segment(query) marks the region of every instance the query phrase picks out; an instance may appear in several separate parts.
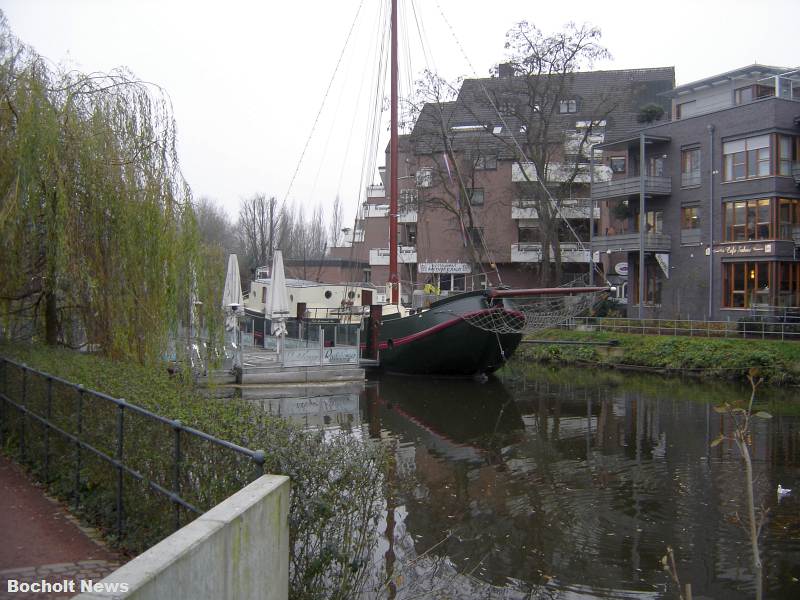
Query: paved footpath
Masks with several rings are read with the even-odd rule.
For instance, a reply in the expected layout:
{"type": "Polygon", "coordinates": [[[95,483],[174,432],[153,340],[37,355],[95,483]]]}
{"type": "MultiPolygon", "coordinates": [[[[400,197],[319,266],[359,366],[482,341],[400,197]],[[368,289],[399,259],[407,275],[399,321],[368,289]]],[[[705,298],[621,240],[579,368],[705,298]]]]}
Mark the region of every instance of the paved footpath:
{"type": "Polygon", "coordinates": [[[19,600],[72,597],[73,593],[8,593],[8,581],[37,582],[44,580],[51,582],[74,581],[77,592],[82,579],[100,580],[117,567],[124,559],[101,545],[90,537],[90,531],[81,527],[75,518],[68,514],[58,502],[46,496],[43,490],[30,480],[24,470],[4,456],[0,454],[0,600],[19,600]]]}

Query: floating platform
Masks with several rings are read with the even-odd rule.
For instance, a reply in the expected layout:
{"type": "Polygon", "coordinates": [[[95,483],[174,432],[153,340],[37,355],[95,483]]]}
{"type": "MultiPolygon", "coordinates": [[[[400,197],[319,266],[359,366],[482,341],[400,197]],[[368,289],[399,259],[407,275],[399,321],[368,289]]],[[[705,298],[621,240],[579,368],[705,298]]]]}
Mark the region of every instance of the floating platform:
{"type": "Polygon", "coordinates": [[[253,384],[312,384],[330,382],[364,381],[365,377],[365,370],[358,365],[325,365],[303,366],[276,366],[248,367],[243,368],[236,383],[244,385],[253,384]]]}

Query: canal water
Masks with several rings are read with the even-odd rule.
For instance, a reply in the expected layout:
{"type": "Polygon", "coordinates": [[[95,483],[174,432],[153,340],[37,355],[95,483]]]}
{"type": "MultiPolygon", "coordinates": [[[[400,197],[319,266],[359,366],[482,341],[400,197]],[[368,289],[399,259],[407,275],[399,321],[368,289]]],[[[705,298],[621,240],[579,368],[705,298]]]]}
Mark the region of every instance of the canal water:
{"type": "MultiPolygon", "coordinates": [[[[672,546],[680,581],[691,583],[694,598],[752,598],[754,589],[750,567],[750,547],[737,515],[745,516],[743,466],[734,446],[726,441],[712,448],[711,441],[732,428],[728,417],[712,410],[712,401],[749,399],[749,387],[573,369],[539,369],[511,381],[492,380],[483,384],[471,381],[383,377],[364,386],[316,396],[257,399],[267,410],[308,426],[381,439],[393,457],[376,555],[381,559],[382,598],[662,598],[678,596],[660,560],[672,546]]],[[[799,598],[800,589],[800,417],[775,415],[772,419],[755,419],[751,448],[756,478],[756,505],[767,510],[762,535],[766,598],[799,598]],[[778,498],[778,484],[795,492],[778,498]]],[[[778,402],[793,398],[794,393],[758,390],[760,400],[778,402]]]]}

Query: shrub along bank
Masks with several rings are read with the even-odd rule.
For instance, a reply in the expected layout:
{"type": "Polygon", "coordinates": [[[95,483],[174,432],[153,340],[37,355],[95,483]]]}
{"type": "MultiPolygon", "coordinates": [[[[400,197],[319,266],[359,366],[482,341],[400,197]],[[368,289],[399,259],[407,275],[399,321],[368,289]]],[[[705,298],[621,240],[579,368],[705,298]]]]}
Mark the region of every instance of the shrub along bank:
{"type": "MultiPolygon", "coordinates": [[[[287,475],[291,478],[290,533],[290,596],[294,598],[353,597],[366,576],[366,569],[383,495],[385,453],[379,445],[352,436],[311,433],[267,415],[255,405],[239,400],[210,398],[159,367],[146,367],[66,350],[33,345],[0,345],[0,355],[94,390],[100,391],[223,439],[266,453],[264,472],[287,475]]],[[[254,465],[245,457],[185,434],[181,439],[181,496],[205,511],[255,478],[254,465]]],[[[124,462],[150,480],[173,489],[174,432],[171,427],[126,411],[124,423],[124,462]]],[[[134,553],[143,551],[173,531],[175,509],[168,499],[148,490],[147,486],[127,476],[124,482],[124,506],[125,534],[112,542],[134,553]]],[[[82,451],[78,511],[86,520],[107,532],[113,531],[116,520],[116,472],[110,465],[82,451]]],[[[42,479],[44,459],[44,428],[29,418],[22,429],[18,412],[6,405],[0,416],[5,451],[18,455],[21,429],[26,430],[27,464],[42,479]]],[[[83,439],[114,457],[116,446],[116,406],[84,394],[81,429],[83,439]]],[[[59,497],[74,500],[76,447],[52,432],[49,437],[49,489],[59,497]]],[[[58,427],[75,434],[77,391],[53,384],[52,418],[58,427]]],[[[46,382],[29,373],[26,386],[26,406],[42,415],[46,413],[46,382]]],[[[22,372],[11,368],[0,374],[0,389],[18,400],[22,372]]],[[[191,520],[192,514],[182,510],[182,525],[191,520]]]]}
{"type": "Polygon", "coordinates": [[[564,330],[549,330],[529,336],[528,340],[571,341],[578,342],[601,342],[618,341],[618,346],[545,344],[521,344],[509,368],[514,369],[514,363],[536,361],[545,363],[586,364],[602,367],[639,368],[656,371],[694,374],[708,377],[745,380],[750,368],[757,368],[767,384],[776,385],[800,385],[800,343],[783,341],[709,338],[647,335],[601,332],[583,332],[564,330]]]}

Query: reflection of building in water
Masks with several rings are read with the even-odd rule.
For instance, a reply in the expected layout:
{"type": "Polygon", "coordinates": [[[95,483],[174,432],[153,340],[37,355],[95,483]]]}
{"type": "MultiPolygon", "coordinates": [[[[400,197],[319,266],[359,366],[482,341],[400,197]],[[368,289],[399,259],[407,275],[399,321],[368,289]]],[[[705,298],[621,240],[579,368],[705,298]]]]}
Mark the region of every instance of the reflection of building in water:
{"type": "Polygon", "coordinates": [[[259,406],[267,413],[310,428],[344,427],[349,429],[360,426],[359,394],[363,389],[363,383],[338,386],[271,388],[252,386],[242,387],[242,398],[259,406]]]}
{"type": "MultiPolygon", "coordinates": [[[[713,411],[706,402],[693,402],[685,384],[667,385],[654,379],[651,393],[619,385],[534,385],[516,393],[509,408],[497,390],[487,389],[498,401],[484,406],[464,388],[428,383],[420,387],[401,382],[374,393],[367,406],[371,430],[394,443],[397,485],[387,508],[393,515],[380,529],[393,540],[384,539],[380,557],[392,556],[391,570],[396,582],[393,593],[382,597],[410,598],[581,597],[663,597],[667,577],[657,566],[667,544],[675,547],[682,577],[709,597],[722,597],[732,590],[747,590],[751,580],[747,542],[739,527],[726,521],[743,497],[741,460],[725,443],[709,450],[709,444],[721,431],[730,432],[730,422],[713,411]]],[[[774,507],[775,464],[795,465],[799,455],[797,429],[782,427],[783,435],[774,434],[778,419],[756,423],[751,451],[763,477],[755,500],[774,507]]],[[[772,512],[763,556],[770,557],[769,546],[776,538],[771,522],[792,525],[785,506],[772,512]]],[[[785,563],[787,554],[786,541],[778,553],[785,563]]]]}

